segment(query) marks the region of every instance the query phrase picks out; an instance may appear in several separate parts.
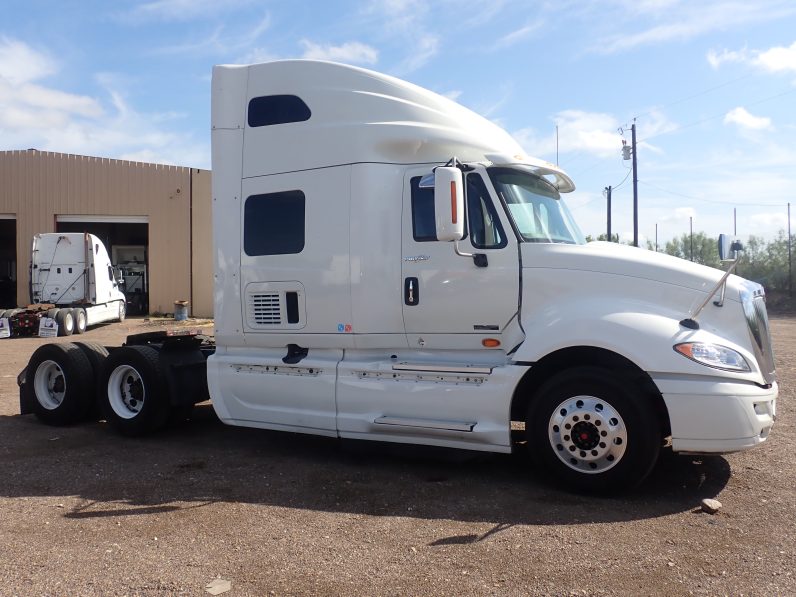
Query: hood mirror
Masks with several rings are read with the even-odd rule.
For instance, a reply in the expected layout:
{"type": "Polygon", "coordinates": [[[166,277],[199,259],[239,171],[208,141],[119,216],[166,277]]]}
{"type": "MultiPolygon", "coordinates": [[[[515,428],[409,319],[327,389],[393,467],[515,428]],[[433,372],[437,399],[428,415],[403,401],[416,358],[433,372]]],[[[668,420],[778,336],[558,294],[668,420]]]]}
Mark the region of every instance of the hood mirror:
{"type": "Polygon", "coordinates": [[[731,236],[726,234],[720,234],[718,242],[718,248],[719,258],[721,262],[734,261],[738,258],[738,254],[744,250],[741,242],[737,240],[733,240],[731,236]]]}

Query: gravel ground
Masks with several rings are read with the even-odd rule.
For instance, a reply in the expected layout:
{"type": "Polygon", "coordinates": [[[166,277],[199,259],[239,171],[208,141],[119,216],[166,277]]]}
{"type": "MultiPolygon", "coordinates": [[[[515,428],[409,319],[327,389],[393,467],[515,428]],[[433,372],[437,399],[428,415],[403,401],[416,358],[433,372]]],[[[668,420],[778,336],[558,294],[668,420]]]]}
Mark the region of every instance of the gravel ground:
{"type": "MultiPolygon", "coordinates": [[[[100,422],[64,428],[47,427],[31,416],[19,416],[16,377],[41,339],[0,340],[0,595],[206,595],[205,585],[218,577],[232,582],[228,595],[689,595],[796,595],[796,525],[794,388],[796,384],[796,319],[772,318],[780,382],[779,419],[767,443],[751,451],[719,458],[665,457],[643,488],[620,498],[580,497],[557,489],[520,455],[485,455],[424,448],[366,444],[222,426],[209,405],[200,405],[192,422],[145,439],[122,439],[100,422]],[[699,511],[701,499],[718,498],[724,506],[716,516],[699,511]]],[[[139,319],[92,329],[84,339],[119,345],[126,334],[153,327],[139,319]]]]}

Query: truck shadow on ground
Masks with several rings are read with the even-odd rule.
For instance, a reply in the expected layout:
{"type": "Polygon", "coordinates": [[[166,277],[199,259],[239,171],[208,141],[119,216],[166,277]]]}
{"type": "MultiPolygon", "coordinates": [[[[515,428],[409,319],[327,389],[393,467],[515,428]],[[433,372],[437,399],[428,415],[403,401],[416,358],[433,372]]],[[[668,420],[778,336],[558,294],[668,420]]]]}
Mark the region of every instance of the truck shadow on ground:
{"type": "MultiPolygon", "coordinates": [[[[722,457],[704,458],[665,456],[642,488],[618,497],[579,496],[557,487],[529,462],[522,449],[513,455],[496,455],[422,447],[349,441],[226,426],[218,422],[209,404],[198,406],[191,421],[149,438],[133,439],[118,436],[102,422],[62,428],[42,426],[33,416],[0,416],[0,497],[80,496],[86,502],[63,515],[74,519],[161,514],[221,502],[236,502],[320,511],[494,523],[492,533],[513,524],[562,525],[638,520],[695,510],[704,497],[714,497],[724,488],[731,474],[728,462],[722,457]]],[[[445,539],[448,543],[470,543],[485,537],[470,535],[445,539]]]]}

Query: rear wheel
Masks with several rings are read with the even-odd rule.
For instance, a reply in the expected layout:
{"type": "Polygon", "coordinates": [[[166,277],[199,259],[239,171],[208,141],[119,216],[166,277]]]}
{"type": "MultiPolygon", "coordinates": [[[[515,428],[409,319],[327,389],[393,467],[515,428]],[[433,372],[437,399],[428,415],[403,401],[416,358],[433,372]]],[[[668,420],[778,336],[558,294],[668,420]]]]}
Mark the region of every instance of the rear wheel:
{"type": "MultiPolygon", "coordinates": [[[[109,353],[105,347],[95,342],[88,342],[80,341],[74,343],[83,353],[90,362],[92,370],[92,379],[96,380],[99,376],[102,370],[103,364],[109,353]]],[[[92,397],[91,404],[86,415],[87,418],[95,421],[101,419],[101,410],[95,396],[96,392],[92,392],[92,397]]]]}
{"type": "Polygon", "coordinates": [[[151,433],[162,427],[168,419],[171,410],[166,382],[159,366],[158,352],[151,347],[134,345],[117,349],[104,361],[99,383],[98,398],[103,413],[106,419],[116,430],[125,435],[138,436],[151,433]]]}
{"type": "Polygon", "coordinates": [[[52,425],[64,425],[77,422],[84,418],[90,406],[94,388],[94,379],[90,362],[77,346],[70,343],[46,344],[38,348],[32,355],[27,367],[25,385],[32,389],[35,399],[32,404],[34,412],[40,420],[52,425]]]}
{"type": "Polygon", "coordinates": [[[77,334],[81,334],[85,333],[87,326],[87,315],[85,309],[79,307],[72,310],[75,323],[75,331],[77,334]]]}
{"type": "Polygon", "coordinates": [[[643,390],[617,373],[595,367],[580,367],[561,372],[552,378],[539,389],[530,404],[526,424],[527,443],[532,457],[570,487],[585,491],[614,492],[636,486],[649,474],[657,460],[662,440],[660,424],[654,412],[650,398],[643,390]]]}
{"type": "Polygon", "coordinates": [[[72,309],[59,309],[55,317],[55,319],[58,325],[58,336],[71,336],[75,330],[75,320],[72,309]]]}

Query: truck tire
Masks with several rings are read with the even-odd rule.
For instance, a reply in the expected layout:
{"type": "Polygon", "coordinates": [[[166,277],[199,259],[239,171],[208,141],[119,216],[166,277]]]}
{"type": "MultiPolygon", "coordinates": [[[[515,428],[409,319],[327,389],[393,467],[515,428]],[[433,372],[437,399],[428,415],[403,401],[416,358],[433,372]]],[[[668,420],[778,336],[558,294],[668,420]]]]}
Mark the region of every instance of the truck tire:
{"type": "MultiPolygon", "coordinates": [[[[79,341],[74,343],[83,353],[90,362],[92,370],[92,379],[96,380],[101,373],[104,360],[108,357],[108,352],[106,348],[98,343],[92,342],[79,341]]],[[[103,416],[98,402],[95,396],[96,392],[91,393],[95,398],[91,401],[91,404],[86,414],[86,418],[94,421],[98,420],[103,416]]]]}
{"type": "Polygon", "coordinates": [[[635,487],[645,479],[656,463],[662,442],[661,427],[649,396],[632,382],[613,371],[596,367],[577,367],[559,373],[546,382],[536,393],[529,405],[526,423],[527,446],[533,459],[551,472],[566,485],[575,490],[589,492],[612,493],[635,487]]]}
{"type": "Polygon", "coordinates": [[[74,343],[83,353],[89,361],[92,367],[93,375],[95,379],[100,375],[104,360],[108,357],[109,353],[105,347],[98,343],[94,342],[79,341],[74,343]]]}
{"type": "Polygon", "coordinates": [[[125,301],[119,301],[118,310],[118,317],[117,315],[118,322],[122,322],[125,320],[126,316],[126,305],[125,301]]]}
{"type": "Polygon", "coordinates": [[[77,334],[81,334],[85,333],[87,326],[87,315],[85,309],[79,307],[72,310],[75,323],[75,330],[74,330],[77,334]]]}
{"type": "Polygon", "coordinates": [[[51,425],[66,425],[78,422],[84,418],[92,402],[91,397],[94,393],[94,378],[89,360],[78,347],[71,343],[51,344],[41,345],[32,355],[26,369],[25,385],[32,389],[35,399],[32,404],[34,412],[39,419],[51,425]]]}
{"type": "Polygon", "coordinates": [[[72,309],[67,309],[59,309],[55,317],[55,319],[58,325],[58,336],[71,336],[75,330],[75,320],[72,309]]]}
{"type": "Polygon", "coordinates": [[[59,308],[52,308],[47,311],[46,316],[46,317],[50,318],[55,319],[60,310],[59,308]]]}
{"type": "Polygon", "coordinates": [[[103,363],[99,379],[98,400],[105,419],[121,434],[129,436],[139,436],[149,434],[163,427],[168,419],[171,409],[166,381],[160,368],[158,351],[148,346],[133,345],[122,347],[113,351],[103,363]]]}

